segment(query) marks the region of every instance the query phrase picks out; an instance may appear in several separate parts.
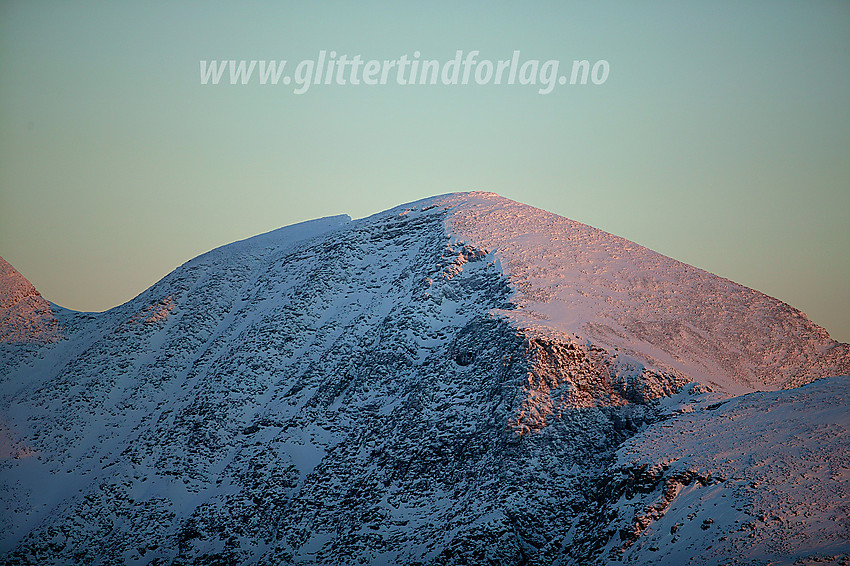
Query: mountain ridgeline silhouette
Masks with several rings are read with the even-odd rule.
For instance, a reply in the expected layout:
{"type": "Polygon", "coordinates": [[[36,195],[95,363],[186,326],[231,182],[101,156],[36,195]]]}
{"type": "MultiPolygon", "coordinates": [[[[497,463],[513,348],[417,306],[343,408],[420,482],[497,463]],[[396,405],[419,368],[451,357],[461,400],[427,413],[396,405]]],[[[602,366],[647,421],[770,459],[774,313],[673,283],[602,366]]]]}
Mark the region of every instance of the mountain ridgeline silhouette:
{"type": "Polygon", "coordinates": [[[787,564],[850,560],[846,512],[850,492],[847,401],[850,349],[785,303],[589,226],[487,192],[445,194],[356,220],[338,216],[301,223],[215,249],[184,264],[137,297],[104,313],[76,313],[49,303],[5,261],[0,263],[0,465],[0,553],[3,564],[541,564],[714,564],[744,560],[787,564]]]}

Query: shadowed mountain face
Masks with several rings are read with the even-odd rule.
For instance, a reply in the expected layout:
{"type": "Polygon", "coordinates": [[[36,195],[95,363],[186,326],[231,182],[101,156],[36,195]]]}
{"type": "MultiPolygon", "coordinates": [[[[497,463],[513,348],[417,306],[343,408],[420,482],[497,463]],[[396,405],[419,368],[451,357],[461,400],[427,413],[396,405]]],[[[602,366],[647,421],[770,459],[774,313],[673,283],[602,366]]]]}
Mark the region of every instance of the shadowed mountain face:
{"type": "MultiPolygon", "coordinates": [[[[797,490],[734,491],[735,498],[706,488],[735,475],[687,445],[677,454],[653,452],[641,440],[697,415],[726,435],[717,402],[747,391],[795,387],[825,376],[850,373],[849,352],[793,307],[598,230],[488,193],[465,193],[427,199],[356,221],[340,216],[299,224],[214,250],[183,265],[134,300],[104,313],[75,313],[57,308],[49,340],[0,344],[0,505],[0,552],[6,563],[179,564],[603,564],[618,557],[636,563],[688,553],[653,530],[671,509],[679,513],[677,494],[700,489],[705,505],[733,505],[754,522],[746,533],[777,533],[756,519],[767,501],[786,511],[804,496],[797,490]],[[636,445],[648,461],[636,461],[625,450],[636,445]],[[668,480],[689,489],[661,489],[668,480]],[[658,489],[665,504],[651,509],[658,489]]],[[[41,320],[51,306],[4,261],[2,307],[2,336],[41,320]]],[[[829,549],[811,542],[811,523],[782,522],[799,535],[783,547],[738,545],[744,557],[786,560],[850,551],[846,536],[833,533],[829,549]]],[[[835,466],[847,461],[847,417],[837,410],[828,414],[838,421],[813,458],[835,466]]],[[[807,497],[846,506],[847,478],[839,472],[811,485],[807,497]]],[[[834,378],[806,396],[846,405],[846,378],[834,378]]],[[[771,393],[770,402],[798,403],[790,392],[771,393]]],[[[689,545],[705,530],[683,526],[689,545]]],[[[717,519],[729,533],[741,523],[717,519]]]]}

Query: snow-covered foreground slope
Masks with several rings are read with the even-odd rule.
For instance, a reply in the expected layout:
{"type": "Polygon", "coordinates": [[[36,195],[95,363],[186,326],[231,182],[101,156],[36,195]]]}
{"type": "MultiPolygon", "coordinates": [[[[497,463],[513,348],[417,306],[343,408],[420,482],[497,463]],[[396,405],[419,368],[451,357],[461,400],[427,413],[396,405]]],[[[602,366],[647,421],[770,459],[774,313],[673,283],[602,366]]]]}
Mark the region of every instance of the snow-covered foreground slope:
{"type": "Polygon", "coordinates": [[[638,564],[770,564],[847,563],[850,559],[850,417],[850,375],[824,379],[788,391],[752,393],[677,416],[651,427],[627,441],[618,451],[617,461],[605,475],[603,493],[588,534],[592,537],[601,527],[617,535],[609,538],[602,557],[638,564]]]}
{"type": "MultiPolygon", "coordinates": [[[[741,392],[798,386],[823,376],[850,373],[849,352],[798,311],[773,299],[590,227],[485,192],[437,196],[356,221],[343,216],[302,223],[214,250],[188,262],[130,302],[103,313],[78,313],[52,307],[58,327],[52,340],[14,340],[0,345],[0,522],[0,554],[8,564],[90,563],[95,564],[531,564],[607,562],[612,556],[639,562],[681,551],[681,545],[656,537],[653,525],[679,517],[680,494],[650,527],[628,531],[665,474],[656,470],[677,456],[645,443],[686,421],[667,417],[687,409],[721,432],[732,403],[713,405],[741,392]],[[629,438],[651,470],[631,483],[627,471],[641,466],[620,448],[629,438]]],[[[675,465],[700,477],[747,475],[762,457],[756,448],[732,472],[706,464],[726,450],[720,439],[679,457],[675,465]]],[[[811,520],[775,556],[848,551],[842,544],[813,542],[811,520]]],[[[714,531],[683,527],[678,539],[694,548],[737,549],[737,535],[715,540],[714,531]]],[[[819,473],[819,493],[836,495],[822,504],[836,511],[849,504],[841,479],[819,473]]],[[[757,492],[777,508],[794,509],[803,492],[791,487],[757,492]]],[[[832,436],[825,452],[847,468],[845,430],[832,436]]],[[[834,390],[833,402],[846,407],[846,381],[827,380],[808,387],[834,390]]],[[[788,432],[809,437],[816,426],[802,418],[788,432]]],[[[768,394],[794,404],[799,389],[768,394]]]]}

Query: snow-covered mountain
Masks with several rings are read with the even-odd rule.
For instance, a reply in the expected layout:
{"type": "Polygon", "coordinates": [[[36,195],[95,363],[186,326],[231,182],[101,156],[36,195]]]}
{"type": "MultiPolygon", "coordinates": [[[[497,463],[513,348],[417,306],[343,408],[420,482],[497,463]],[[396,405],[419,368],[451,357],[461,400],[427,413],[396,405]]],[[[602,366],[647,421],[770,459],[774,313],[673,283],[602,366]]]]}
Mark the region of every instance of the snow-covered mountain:
{"type": "Polygon", "coordinates": [[[47,303],[8,263],[0,262],[0,552],[4,564],[484,564],[731,563],[762,560],[783,563],[850,560],[848,406],[850,351],[795,309],[772,298],[577,222],[488,193],[459,193],[427,199],[354,221],[345,215],[306,222],[222,247],[189,261],[130,302],[103,313],[76,313],[47,303]]]}
{"type": "Polygon", "coordinates": [[[55,341],[60,336],[58,326],[50,305],[32,285],[29,281],[4,259],[0,257],[0,343],[39,343],[55,341]]]}

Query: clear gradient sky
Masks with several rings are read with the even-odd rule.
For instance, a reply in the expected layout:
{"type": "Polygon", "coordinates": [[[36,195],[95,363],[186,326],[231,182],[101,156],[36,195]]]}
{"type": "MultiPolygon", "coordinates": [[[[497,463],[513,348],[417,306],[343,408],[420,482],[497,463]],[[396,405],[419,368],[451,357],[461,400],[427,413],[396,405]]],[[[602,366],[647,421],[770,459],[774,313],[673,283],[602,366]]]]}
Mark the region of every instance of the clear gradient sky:
{"type": "Polygon", "coordinates": [[[844,342],[850,335],[850,2],[614,2],[376,3],[288,2],[241,4],[149,2],[0,2],[0,254],[30,279],[48,300],[75,310],[104,310],[133,297],[183,262],[211,248],[298,221],[342,213],[358,218],[418,198],[461,190],[488,190],[595,226],[787,301],[844,342]],[[200,85],[200,59],[315,59],[320,50],[391,60],[419,49],[423,59],[451,60],[457,50],[480,50],[480,58],[505,59],[519,49],[523,58],[609,61],[610,75],[605,85],[563,86],[544,96],[525,86],[316,86],[300,97],[283,85],[200,85]]]}

